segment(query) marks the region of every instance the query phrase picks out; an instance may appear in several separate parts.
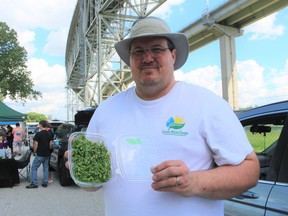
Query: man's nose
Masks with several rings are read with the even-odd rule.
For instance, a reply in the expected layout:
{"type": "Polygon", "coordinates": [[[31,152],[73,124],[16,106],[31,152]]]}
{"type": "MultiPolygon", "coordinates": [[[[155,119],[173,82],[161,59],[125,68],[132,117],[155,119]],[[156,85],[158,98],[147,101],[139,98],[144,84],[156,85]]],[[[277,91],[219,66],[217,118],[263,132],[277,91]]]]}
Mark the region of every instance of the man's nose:
{"type": "Polygon", "coordinates": [[[150,61],[155,59],[154,58],[153,54],[152,54],[150,49],[146,49],[143,54],[142,59],[142,60],[146,62],[146,61],[150,61]]]}

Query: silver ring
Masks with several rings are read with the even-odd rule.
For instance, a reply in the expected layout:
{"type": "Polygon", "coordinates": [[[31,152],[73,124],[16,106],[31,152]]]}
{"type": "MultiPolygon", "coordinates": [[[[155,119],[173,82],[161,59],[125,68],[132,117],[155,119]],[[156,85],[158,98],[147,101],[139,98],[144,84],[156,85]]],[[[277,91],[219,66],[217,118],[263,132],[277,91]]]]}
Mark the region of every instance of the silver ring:
{"type": "Polygon", "coordinates": [[[175,176],[176,180],[175,186],[178,186],[179,185],[179,181],[178,176],[175,176]]]}

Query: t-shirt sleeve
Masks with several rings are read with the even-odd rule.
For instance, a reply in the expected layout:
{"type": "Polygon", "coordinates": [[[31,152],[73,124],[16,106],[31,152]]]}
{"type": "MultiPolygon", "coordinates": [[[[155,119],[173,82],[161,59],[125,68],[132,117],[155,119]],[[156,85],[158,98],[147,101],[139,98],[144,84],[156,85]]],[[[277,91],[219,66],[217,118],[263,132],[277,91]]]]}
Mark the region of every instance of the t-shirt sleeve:
{"type": "Polygon", "coordinates": [[[211,116],[207,120],[207,126],[206,130],[207,132],[206,136],[207,142],[211,149],[213,154],[214,161],[218,166],[230,164],[231,165],[236,165],[241,163],[245,159],[247,155],[253,152],[253,148],[250,143],[244,130],[243,127],[237,117],[234,113],[230,106],[227,102],[223,100],[223,102],[220,101],[213,106],[213,112],[211,116]]]}

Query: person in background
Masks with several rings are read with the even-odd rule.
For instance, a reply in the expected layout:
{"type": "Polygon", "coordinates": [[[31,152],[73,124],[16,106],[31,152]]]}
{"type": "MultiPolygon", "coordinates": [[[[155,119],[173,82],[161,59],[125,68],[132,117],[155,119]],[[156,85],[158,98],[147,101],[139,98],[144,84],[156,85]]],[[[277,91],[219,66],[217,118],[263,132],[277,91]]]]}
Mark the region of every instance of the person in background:
{"type": "Polygon", "coordinates": [[[50,147],[51,147],[50,149],[50,153],[48,165],[49,165],[49,172],[48,183],[52,183],[54,182],[52,174],[52,167],[50,166],[50,162],[51,154],[53,151],[52,145],[53,145],[54,136],[54,132],[52,128],[53,128],[51,124],[47,121],[47,126],[46,130],[47,130],[51,139],[52,144],[51,142],[50,147]]]}
{"type": "Polygon", "coordinates": [[[48,182],[49,164],[48,166],[49,161],[51,145],[51,135],[47,130],[47,121],[42,119],[39,123],[39,127],[40,131],[36,133],[33,139],[34,140],[34,144],[33,148],[35,157],[34,158],[31,169],[31,174],[32,180],[30,185],[26,186],[27,189],[39,188],[38,187],[37,171],[41,164],[42,164],[43,168],[43,172],[42,187],[46,187],[48,186],[48,182]]]}
{"type": "Polygon", "coordinates": [[[24,130],[22,128],[19,123],[16,123],[16,127],[13,129],[12,133],[14,138],[13,139],[13,150],[14,154],[16,154],[21,155],[22,151],[23,141],[25,134],[24,130]]]}
{"type": "Polygon", "coordinates": [[[1,129],[1,133],[0,131],[1,135],[0,133],[2,141],[6,140],[5,139],[6,132],[7,132],[4,126],[2,124],[1,129]]]}
{"type": "Polygon", "coordinates": [[[9,125],[7,125],[6,139],[9,147],[11,150],[12,155],[13,153],[13,141],[14,137],[13,132],[12,134],[13,128],[9,125]]]}
{"type": "MultiPolygon", "coordinates": [[[[87,133],[94,133],[103,135],[107,141],[108,147],[120,141],[119,136],[125,136],[128,140],[137,137],[137,144],[141,144],[141,136],[149,138],[149,145],[157,148],[157,159],[160,161],[152,165],[150,178],[128,180],[120,174],[116,173],[112,180],[102,185],[105,204],[105,216],[116,216],[120,215],[131,216],[177,215],[186,216],[212,215],[217,216],[224,215],[223,199],[228,199],[238,195],[257,184],[259,173],[259,163],[256,155],[246,136],[244,129],[228,103],[220,97],[206,89],[189,83],[175,80],[174,71],[179,69],[186,62],[189,52],[189,44],[187,38],[184,34],[171,32],[165,21],[154,17],[148,17],[135,21],[131,29],[130,37],[115,44],[116,51],[120,57],[131,69],[132,77],[136,85],[105,100],[98,107],[88,125],[87,133]]],[[[126,164],[135,165],[136,161],[127,159],[126,164]]],[[[126,176],[132,175],[127,168],[126,176]]],[[[85,188],[89,190],[97,190],[98,188],[85,188]]],[[[151,154],[145,151],[141,154],[151,154]]]]}

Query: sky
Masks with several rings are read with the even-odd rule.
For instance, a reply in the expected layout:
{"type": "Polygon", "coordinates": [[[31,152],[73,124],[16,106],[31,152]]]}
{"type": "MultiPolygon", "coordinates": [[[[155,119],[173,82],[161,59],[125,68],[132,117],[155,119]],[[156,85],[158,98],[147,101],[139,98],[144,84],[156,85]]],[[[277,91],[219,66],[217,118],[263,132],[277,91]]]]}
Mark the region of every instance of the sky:
{"type": "MultiPolygon", "coordinates": [[[[43,98],[36,101],[28,101],[24,104],[11,101],[8,97],[4,100],[5,104],[22,113],[35,112],[60,120],[67,120],[67,108],[65,58],[66,43],[69,29],[77,0],[0,0],[1,5],[6,5],[0,7],[0,21],[5,23],[17,32],[20,45],[24,47],[28,53],[27,65],[34,83],[34,89],[42,92],[43,98]]],[[[288,7],[246,27],[242,36],[236,37],[236,58],[238,70],[239,108],[253,107],[288,99],[288,54],[287,50],[288,44],[288,7]]],[[[207,88],[222,97],[220,50],[219,41],[216,41],[190,53],[186,64],[175,72],[176,79],[193,83],[207,88]]],[[[225,2],[224,0],[168,0],[152,14],[166,20],[173,32],[179,31],[200,18],[206,12],[216,8],[225,2]]]]}

